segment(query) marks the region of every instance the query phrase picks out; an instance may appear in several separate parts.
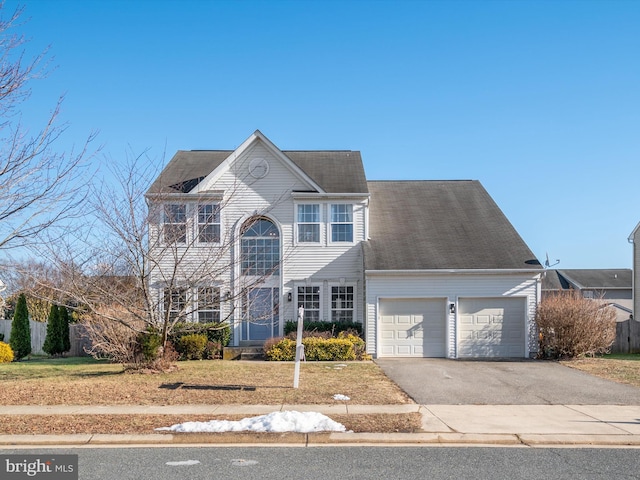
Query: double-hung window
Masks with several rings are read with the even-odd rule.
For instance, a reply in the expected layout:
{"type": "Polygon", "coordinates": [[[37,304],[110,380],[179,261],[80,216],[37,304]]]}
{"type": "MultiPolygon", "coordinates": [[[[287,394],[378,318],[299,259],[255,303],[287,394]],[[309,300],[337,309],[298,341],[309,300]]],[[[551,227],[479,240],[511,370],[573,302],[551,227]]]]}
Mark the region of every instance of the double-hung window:
{"type": "Polygon", "coordinates": [[[171,244],[174,243],[186,243],[187,223],[186,204],[166,204],[164,207],[164,216],[163,220],[164,226],[164,237],[165,243],[171,244]]]}
{"type": "Polygon", "coordinates": [[[298,307],[302,306],[304,309],[304,321],[320,321],[320,313],[321,295],[319,286],[299,286],[297,290],[297,297],[298,307]]]}
{"type": "Polygon", "coordinates": [[[186,311],[187,307],[187,288],[177,288],[164,288],[164,307],[170,321],[174,321],[179,319],[182,320],[186,317],[187,313],[186,311]]]}
{"type": "Polygon", "coordinates": [[[352,322],[354,319],[354,286],[331,286],[331,320],[334,322],[345,321],[352,322]]]}
{"type": "Polygon", "coordinates": [[[213,204],[199,204],[197,210],[198,220],[198,243],[216,243],[220,242],[220,205],[211,203],[213,204]]]}
{"type": "Polygon", "coordinates": [[[353,204],[331,204],[331,222],[330,226],[331,230],[331,242],[353,242],[353,204]]]}
{"type": "Polygon", "coordinates": [[[220,289],[217,287],[199,287],[197,291],[198,297],[197,296],[198,308],[198,322],[203,323],[220,322],[220,289]]]}
{"type": "Polygon", "coordinates": [[[298,242],[312,243],[311,242],[317,243],[320,242],[320,204],[299,204],[297,212],[298,242]]]}

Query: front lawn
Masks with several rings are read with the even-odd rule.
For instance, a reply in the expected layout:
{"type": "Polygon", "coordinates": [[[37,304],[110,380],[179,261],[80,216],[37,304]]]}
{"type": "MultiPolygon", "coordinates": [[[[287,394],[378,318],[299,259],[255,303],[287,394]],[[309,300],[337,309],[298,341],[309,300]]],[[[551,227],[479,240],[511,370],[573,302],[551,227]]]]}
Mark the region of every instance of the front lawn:
{"type": "Polygon", "coordinates": [[[635,386],[640,388],[640,354],[611,354],[599,357],[589,358],[582,358],[560,361],[563,365],[580,370],[595,376],[614,381],[635,386]]]}
{"type": "Polygon", "coordinates": [[[376,364],[369,362],[308,362],[301,365],[299,389],[293,389],[294,364],[290,362],[194,361],[178,362],[179,370],[170,373],[152,374],[125,373],[121,366],[88,358],[70,358],[66,359],[34,359],[0,365],[0,380],[3,392],[1,405],[90,405],[136,404],[141,405],[223,404],[332,404],[335,393],[349,396],[351,404],[403,404],[412,402],[402,390],[385,376],[376,364]]]}

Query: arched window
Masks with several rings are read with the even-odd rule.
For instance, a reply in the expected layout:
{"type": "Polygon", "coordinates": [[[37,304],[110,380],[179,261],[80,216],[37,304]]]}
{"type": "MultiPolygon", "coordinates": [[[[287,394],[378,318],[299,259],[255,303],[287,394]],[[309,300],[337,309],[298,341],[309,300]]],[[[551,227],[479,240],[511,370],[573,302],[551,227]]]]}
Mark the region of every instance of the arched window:
{"type": "Polygon", "coordinates": [[[266,276],[279,274],[280,257],[280,241],[278,228],[269,219],[262,217],[247,220],[243,226],[241,232],[241,269],[242,275],[253,276],[266,276]]]}

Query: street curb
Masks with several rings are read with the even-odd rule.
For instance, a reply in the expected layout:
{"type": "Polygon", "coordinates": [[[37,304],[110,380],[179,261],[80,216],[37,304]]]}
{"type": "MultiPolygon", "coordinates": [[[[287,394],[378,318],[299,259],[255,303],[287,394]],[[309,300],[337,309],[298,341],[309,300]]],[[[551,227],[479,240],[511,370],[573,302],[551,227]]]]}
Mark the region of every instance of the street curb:
{"type": "Polygon", "coordinates": [[[0,447],[4,448],[14,446],[76,446],[161,445],[165,446],[194,444],[207,445],[269,445],[328,446],[364,445],[373,446],[416,445],[429,446],[451,446],[455,445],[474,446],[515,446],[530,447],[553,446],[622,446],[631,447],[640,446],[640,435],[579,435],[497,434],[429,433],[341,433],[329,432],[307,433],[286,432],[282,433],[247,432],[226,432],[224,433],[183,433],[127,435],[105,434],[33,435],[0,435],[0,447]]]}

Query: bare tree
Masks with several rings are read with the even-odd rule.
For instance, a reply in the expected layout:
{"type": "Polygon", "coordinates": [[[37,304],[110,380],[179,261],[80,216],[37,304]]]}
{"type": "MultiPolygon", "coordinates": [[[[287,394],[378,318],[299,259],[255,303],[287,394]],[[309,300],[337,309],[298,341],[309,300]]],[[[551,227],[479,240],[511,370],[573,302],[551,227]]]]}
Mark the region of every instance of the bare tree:
{"type": "Polygon", "coordinates": [[[30,96],[29,82],[46,74],[46,51],[32,59],[26,59],[23,47],[25,43],[24,37],[13,32],[23,11],[18,9],[7,17],[4,6],[0,3],[0,249],[24,246],[50,227],[75,215],[77,206],[83,201],[82,184],[78,182],[80,175],[87,175],[82,169],[93,134],[77,152],[61,153],[54,151],[54,145],[66,128],[57,124],[62,97],[56,103],[43,128],[36,132],[29,131],[21,124],[20,107],[30,96]]]}
{"type": "MultiPolygon", "coordinates": [[[[209,328],[226,328],[227,320],[248,321],[247,310],[263,311],[265,316],[255,315],[249,320],[256,323],[267,322],[277,304],[252,308],[264,300],[250,293],[278,273],[283,255],[279,250],[258,268],[246,260],[249,249],[263,249],[265,245],[239,244],[237,236],[261,227],[268,209],[281,202],[282,198],[271,199],[264,210],[253,209],[242,224],[223,229],[219,213],[247,192],[246,179],[240,179],[222,195],[218,192],[187,196],[146,192],[159,171],[158,164],[145,153],[137,156],[129,155],[126,163],[111,170],[113,181],[95,187],[86,200],[85,221],[66,236],[40,250],[40,254],[56,272],[55,281],[46,280],[48,288],[38,288],[71,307],[82,308],[96,356],[104,355],[125,364],[142,365],[146,362],[140,356],[140,339],[150,332],[159,336],[161,346],[165,348],[176,325],[186,322],[215,324],[209,328]],[[186,202],[190,211],[189,218],[182,207],[186,202]]],[[[23,271],[21,276],[30,276],[27,282],[36,285],[52,275],[31,276],[30,271],[23,271]]]]}

